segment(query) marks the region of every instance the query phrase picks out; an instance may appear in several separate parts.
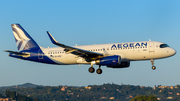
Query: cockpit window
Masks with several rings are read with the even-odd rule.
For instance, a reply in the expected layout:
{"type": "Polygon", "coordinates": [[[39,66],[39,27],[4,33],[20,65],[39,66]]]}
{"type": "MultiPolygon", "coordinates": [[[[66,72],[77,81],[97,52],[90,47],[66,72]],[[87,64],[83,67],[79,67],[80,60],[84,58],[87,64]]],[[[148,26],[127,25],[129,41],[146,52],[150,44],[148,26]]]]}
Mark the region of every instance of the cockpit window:
{"type": "Polygon", "coordinates": [[[161,44],[160,47],[161,48],[169,47],[169,45],[165,44],[161,44]]]}

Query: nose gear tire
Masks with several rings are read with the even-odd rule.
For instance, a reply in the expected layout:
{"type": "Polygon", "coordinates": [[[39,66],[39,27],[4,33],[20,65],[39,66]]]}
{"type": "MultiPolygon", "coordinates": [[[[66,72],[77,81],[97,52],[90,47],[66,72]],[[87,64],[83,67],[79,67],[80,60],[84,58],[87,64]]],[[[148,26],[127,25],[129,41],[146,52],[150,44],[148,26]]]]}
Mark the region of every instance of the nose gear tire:
{"type": "Polygon", "coordinates": [[[157,68],[154,66],[152,66],[152,69],[155,70],[157,68]]]}

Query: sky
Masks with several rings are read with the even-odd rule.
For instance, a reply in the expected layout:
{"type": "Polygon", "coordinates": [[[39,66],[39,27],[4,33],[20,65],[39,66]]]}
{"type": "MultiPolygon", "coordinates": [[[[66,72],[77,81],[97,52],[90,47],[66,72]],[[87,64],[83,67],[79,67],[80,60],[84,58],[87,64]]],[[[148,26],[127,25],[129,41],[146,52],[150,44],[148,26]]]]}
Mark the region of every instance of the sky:
{"type": "MultiPolygon", "coordinates": [[[[57,86],[59,85],[78,86],[99,85],[109,83],[120,84],[118,85],[124,84],[146,86],[150,86],[152,87],[156,85],[175,86],[180,84],[180,77],[179,54],[180,46],[179,48],[180,38],[180,0],[174,0],[173,1],[167,0],[70,0],[30,0],[32,1],[22,0],[17,1],[11,0],[7,0],[5,1],[0,1],[0,28],[1,32],[0,37],[0,86],[9,86],[27,83],[27,82],[39,85],[57,86]],[[103,73],[99,75],[95,73],[89,73],[88,69],[91,65],[51,65],[27,61],[9,57],[7,53],[3,50],[10,50],[17,51],[17,49],[11,26],[13,23],[19,23],[41,47],[58,47],[51,43],[46,31],[50,31],[57,41],[70,46],[79,45],[101,44],[110,43],[132,42],[141,41],[147,41],[150,39],[153,41],[158,41],[166,43],[177,51],[175,56],[163,59],[155,60],[156,70],[152,70],[150,60],[142,61],[132,61],[129,68],[117,69],[107,68],[106,66],[102,66],[103,73]]],[[[94,69],[98,69],[98,65],[94,65],[94,69]]]]}

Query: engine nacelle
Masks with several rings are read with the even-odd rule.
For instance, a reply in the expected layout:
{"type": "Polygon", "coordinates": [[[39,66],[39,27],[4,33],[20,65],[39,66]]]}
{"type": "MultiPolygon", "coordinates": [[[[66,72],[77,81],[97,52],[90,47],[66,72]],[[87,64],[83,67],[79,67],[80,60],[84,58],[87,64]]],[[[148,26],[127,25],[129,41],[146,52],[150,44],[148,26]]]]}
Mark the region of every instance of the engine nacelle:
{"type": "Polygon", "coordinates": [[[117,55],[113,55],[115,56],[109,56],[101,58],[100,59],[96,61],[96,64],[100,65],[111,66],[117,66],[121,64],[121,57],[117,55]]]}
{"type": "Polygon", "coordinates": [[[113,68],[126,68],[130,66],[130,61],[124,61],[126,62],[121,62],[121,64],[117,66],[108,66],[106,67],[113,68]]]}

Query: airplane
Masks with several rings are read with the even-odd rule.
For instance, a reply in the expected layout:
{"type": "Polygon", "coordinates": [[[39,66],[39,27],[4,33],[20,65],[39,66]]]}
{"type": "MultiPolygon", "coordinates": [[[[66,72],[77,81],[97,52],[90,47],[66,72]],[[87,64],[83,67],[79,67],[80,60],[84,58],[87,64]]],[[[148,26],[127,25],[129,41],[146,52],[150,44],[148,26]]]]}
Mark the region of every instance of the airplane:
{"type": "Polygon", "coordinates": [[[176,54],[176,50],[172,48],[170,48],[167,44],[160,42],[154,41],[148,40],[150,41],[130,42],[105,44],[90,45],[72,46],[70,46],[60,43],[47,31],[47,33],[52,43],[60,47],[50,48],[44,48],[38,45],[33,39],[23,28],[20,24],[11,24],[11,25],[15,39],[17,45],[18,51],[15,51],[5,50],[5,52],[9,52],[9,56],[11,57],[42,63],[53,64],[62,65],[85,64],[89,64],[92,66],[87,70],[91,73],[95,72],[93,65],[99,65],[99,67],[96,71],[97,74],[101,74],[102,72],[101,66],[106,66],[110,68],[126,68],[130,66],[130,61],[132,61],[151,60],[152,68],[154,71],[156,68],[154,65],[154,60],[157,59],[165,58],[170,57],[176,54]]]}

